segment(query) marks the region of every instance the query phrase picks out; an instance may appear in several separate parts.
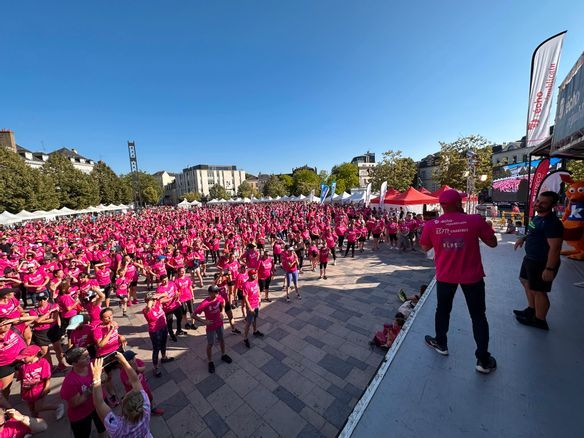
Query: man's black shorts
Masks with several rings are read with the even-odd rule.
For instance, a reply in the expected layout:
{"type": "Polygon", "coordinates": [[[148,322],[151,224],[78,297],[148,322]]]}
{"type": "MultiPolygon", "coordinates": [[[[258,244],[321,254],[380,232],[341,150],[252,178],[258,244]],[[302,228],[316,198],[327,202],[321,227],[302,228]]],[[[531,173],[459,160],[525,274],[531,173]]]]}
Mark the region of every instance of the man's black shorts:
{"type": "MultiPolygon", "coordinates": [[[[528,281],[528,285],[530,290],[541,292],[551,292],[552,282],[546,282],[542,280],[542,275],[548,263],[529,259],[525,257],[521,266],[520,273],[520,278],[528,281]]],[[[558,270],[554,271],[554,279],[557,274],[558,270]]]]}

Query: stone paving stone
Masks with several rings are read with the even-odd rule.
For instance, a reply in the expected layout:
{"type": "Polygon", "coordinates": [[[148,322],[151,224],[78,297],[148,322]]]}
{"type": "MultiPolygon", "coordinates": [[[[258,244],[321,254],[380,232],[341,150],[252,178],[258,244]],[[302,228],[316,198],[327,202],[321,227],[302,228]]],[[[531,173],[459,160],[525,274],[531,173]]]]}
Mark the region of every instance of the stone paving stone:
{"type": "Polygon", "coordinates": [[[232,431],[239,437],[247,437],[254,436],[254,433],[259,423],[260,425],[263,419],[248,405],[244,403],[234,412],[225,418],[225,421],[232,431]]]}
{"type": "Polygon", "coordinates": [[[312,345],[307,345],[302,349],[300,353],[305,357],[306,357],[316,362],[320,361],[326,354],[327,353],[323,350],[318,348],[312,345]]]}
{"type": "Polygon", "coordinates": [[[215,437],[222,437],[226,435],[230,430],[228,426],[222,418],[216,411],[212,410],[206,415],[203,418],[205,422],[215,437]]]}
{"type": "Polygon", "coordinates": [[[162,403],[168,399],[176,394],[180,390],[176,383],[172,380],[170,380],[153,391],[154,400],[158,403],[162,403]]]}
{"type": "Polygon", "coordinates": [[[269,390],[262,384],[259,385],[243,397],[245,402],[257,413],[261,415],[265,414],[269,410],[273,409],[274,406],[278,403],[279,399],[269,390]]]}
{"type": "Polygon", "coordinates": [[[281,436],[277,434],[275,430],[266,423],[261,423],[253,433],[252,435],[253,437],[264,438],[278,438],[281,436]]]}
{"type": "Polygon", "coordinates": [[[215,374],[211,374],[199,383],[195,385],[203,397],[207,398],[207,397],[220,388],[225,384],[224,380],[215,374]]]}
{"type": "Polygon", "coordinates": [[[353,398],[352,395],[344,390],[333,384],[331,384],[327,390],[329,393],[335,397],[335,400],[339,401],[342,403],[348,404],[351,400],[353,398]]]}
{"type": "Polygon", "coordinates": [[[280,327],[278,327],[275,329],[270,331],[267,335],[272,339],[279,341],[285,337],[289,335],[289,332],[280,327]]]}
{"type": "Polygon", "coordinates": [[[243,399],[239,396],[227,385],[223,385],[222,387],[214,391],[207,399],[216,412],[224,418],[234,412],[237,408],[243,404],[243,399]]]}
{"type": "Polygon", "coordinates": [[[279,350],[268,344],[263,347],[263,350],[279,361],[281,361],[287,356],[279,350]]]}
{"type": "Polygon", "coordinates": [[[311,424],[307,424],[302,430],[299,435],[299,437],[306,438],[320,438],[325,436],[320,432],[311,424]]]}
{"type": "Polygon", "coordinates": [[[331,373],[343,379],[350,373],[352,369],[352,365],[344,361],[338,357],[334,356],[330,354],[326,354],[322,360],[318,362],[318,366],[319,365],[331,373]]]}
{"type": "Polygon", "coordinates": [[[318,413],[314,410],[308,406],[306,406],[299,412],[300,416],[304,419],[316,429],[320,429],[327,421],[318,413]]]}
{"type": "MultiPolygon", "coordinates": [[[[172,433],[166,422],[162,417],[158,416],[151,416],[150,427],[151,434],[156,437],[165,438],[172,437],[172,433]]],[[[70,430],[70,426],[67,424],[66,430],[60,436],[68,437],[73,436],[70,430]]],[[[55,431],[48,431],[44,434],[39,434],[38,436],[48,435],[53,436],[59,436],[53,432],[55,431]]],[[[91,436],[97,436],[97,433],[93,427],[94,435],[91,436]]]]}
{"type": "Polygon", "coordinates": [[[333,326],[333,322],[323,318],[322,317],[314,316],[313,318],[312,316],[308,322],[313,325],[324,330],[327,330],[332,324],[333,326]]]}
{"type": "Polygon", "coordinates": [[[241,397],[245,396],[247,394],[259,384],[258,381],[242,369],[238,369],[230,378],[226,380],[226,384],[237,394],[241,397]]]}
{"type": "Polygon", "coordinates": [[[325,419],[331,423],[334,427],[340,428],[345,422],[354,407],[338,400],[334,400],[332,404],[326,409],[323,415],[325,419]]]}
{"type": "Polygon", "coordinates": [[[204,416],[212,410],[212,406],[208,402],[201,394],[198,389],[194,388],[186,393],[188,399],[191,405],[193,406],[200,416],[204,416]]]}
{"type": "Polygon", "coordinates": [[[264,414],[263,418],[277,433],[284,437],[295,437],[299,435],[300,431],[304,428],[307,423],[304,419],[290,408],[283,401],[278,401],[275,406],[264,414]]]}
{"type": "Polygon", "coordinates": [[[368,330],[359,326],[349,323],[348,323],[344,326],[347,328],[351,330],[361,334],[365,336],[372,336],[372,334],[371,330],[368,330]]]}
{"type": "Polygon", "coordinates": [[[260,368],[262,371],[276,382],[289,370],[289,367],[280,361],[274,358],[273,358],[260,368]]]}
{"type": "Polygon", "coordinates": [[[172,380],[173,380],[178,384],[179,384],[185,380],[188,380],[187,375],[178,367],[172,371],[172,380]]]}
{"type": "Polygon", "coordinates": [[[207,425],[191,405],[187,403],[180,411],[167,420],[167,423],[174,437],[199,437],[201,431],[207,430],[207,425]]]}
{"type": "Polygon", "coordinates": [[[163,417],[166,420],[172,417],[178,412],[182,410],[185,406],[189,405],[189,401],[185,395],[182,391],[179,391],[163,402],[158,404],[158,408],[159,407],[165,410],[163,417]]]}
{"type": "Polygon", "coordinates": [[[322,348],[325,344],[321,341],[311,336],[307,336],[303,339],[307,342],[318,348],[322,348]]]}
{"type": "Polygon", "coordinates": [[[370,366],[368,364],[352,356],[349,356],[346,360],[346,362],[358,368],[363,371],[367,370],[370,366]]]}
{"type": "Polygon", "coordinates": [[[241,342],[237,342],[232,345],[231,345],[230,349],[233,351],[234,351],[240,355],[245,355],[250,349],[245,346],[243,342],[243,340],[239,341],[241,342]]]}
{"type": "Polygon", "coordinates": [[[305,403],[299,399],[292,393],[285,388],[280,386],[272,393],[282,401],[297,413],[301,411],[305,407],[305,403]]]}
{"type": "Polygon", "coordinates": [[[348,393],[353,397],[359,399],[363,394],[365,389],[361,389],[350,383],[347,383],[343,389],[344,391],[348,393]]]}
{"type": "Polygon", "coordinates": [[[294,320],[289,323],[288,322],[288,326],[294,329],[299,330],[303,329],[304,326],[305,328],[306,323],[300,320],[294,320]]]}

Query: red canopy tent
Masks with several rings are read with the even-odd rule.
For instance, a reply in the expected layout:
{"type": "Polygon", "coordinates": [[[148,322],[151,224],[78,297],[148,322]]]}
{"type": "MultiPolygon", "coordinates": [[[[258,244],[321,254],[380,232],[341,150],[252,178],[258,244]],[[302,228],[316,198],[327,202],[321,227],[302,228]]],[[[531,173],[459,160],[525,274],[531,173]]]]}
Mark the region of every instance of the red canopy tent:
{"type": "Polygon", "coordinates": [[[388,203],[395,205],[409,205],[432,204],[436,204],[439,202],[437,197],[427,195],[411,187],[409,189],[399,195],[392,198],[388,203]]]}
{"type": "MultiPolygon", "coordinates": [[[[400,193],[398,190],[391,188],[386,191],[386,193],[384,199],[384,203],[386,204],[391,203],[395,196],[399,195],[400,193]]],[[[380,202],[380,197],[375,197],[369,202],[375,204],[379,204],[380,202]]]]}
{"type": "Polygon", "coordinates": [[[431,193],[431,196],[438,197],[445,191],[448,190],[452,189],[451,187],[447,185],[444,185],[437,190],[431,193]]]}
{"type": "Polygon", "coordinates": [[[418,191],[424,194],[428,195],[432,195],[432,193],[430,191],[423,187],[421,187],[418,191]]]}

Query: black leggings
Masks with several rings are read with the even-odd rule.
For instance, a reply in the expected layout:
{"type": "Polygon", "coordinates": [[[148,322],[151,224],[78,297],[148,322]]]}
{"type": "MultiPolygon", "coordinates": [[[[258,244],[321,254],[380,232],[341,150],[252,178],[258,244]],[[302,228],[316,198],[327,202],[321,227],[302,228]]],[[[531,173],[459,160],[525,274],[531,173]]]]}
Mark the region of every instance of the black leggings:
{"type": "Polygon", "coordinates": [[[340,235],[342,236],[338,236],[338,241],[339,247],[342,251],[344,240],[344,236],[340,235]]]}
{"type": "Polygon", "coordinates": [[[158,358],[160,352],[164,358],[166,355],[166,348],[168,336],[168,331],[166,327],[155,332],[149,332],[150,337],[152,345],[152,362],[155,367],[158,365],[158,358]]]}
{"type": "Polygon", "coordinates": [[[83,419],[70,423],[73,434],[75,438],[86,438],[90,437],[91,433],[92,425],[92,421],[95,425],[98,433],[105,433],[105,427],[99,417],[95,409],[92,413],[83,419]]]}
{"type": "Polygon", "coordinates": [[[298,266],[299,269],[302,269],[304,258],[304,250],[300,250],[302,251],[295,251],[299,261],[298,266]]]}
{"type": "Polygon", "coordinates": [[[336,249],[337,248],[334,247],[330,248],[330,250],[334,261],[335,260],[336,262],[336,249]]]}
{"type": "Polygon", "coordinates": [[[188,314],[186,313],[189,312],[192,318],[193,314],[193,300],[188,300],[182,304],[182,310],[184,315],[188,314]]]}
{"type": "Polygon", "coordinates": [[[260,279],[258,280],[260,292],[267,291],[269,290],[269,288],[271,281],[271,279],[273,278],[269,277],[265,279],[260,279]]]}
{"type": "Polygon", "coordinates": [[[352,250],[352,256],[354,256],[355,250],[355,242],[347,242],[347,247],[344,255],[347,256],[350,249],[352,250]]]}
{"type": "Polygon", "coordinates": [[[182,307],[180,306],[170,312],[165,314],[167,319],[167,324],[168,332],[171,336],[171,338],[174,334],[172,327],[173,327],[173,315],[176,316],[177,320],[177,332],[182,330],[181,323],[182,325],[182,318],[183,314],[182,307]]]}

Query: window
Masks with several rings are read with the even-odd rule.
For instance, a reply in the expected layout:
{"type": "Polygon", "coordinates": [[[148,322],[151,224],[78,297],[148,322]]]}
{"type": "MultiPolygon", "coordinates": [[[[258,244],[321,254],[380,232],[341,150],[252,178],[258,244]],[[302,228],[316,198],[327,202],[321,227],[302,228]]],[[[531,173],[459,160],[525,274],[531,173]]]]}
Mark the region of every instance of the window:
{"type": "Polygon", "coordinates": [[[517,163],[517,155],[513,155],[512,159],[512,163],[514,164],[517,163]]]}

